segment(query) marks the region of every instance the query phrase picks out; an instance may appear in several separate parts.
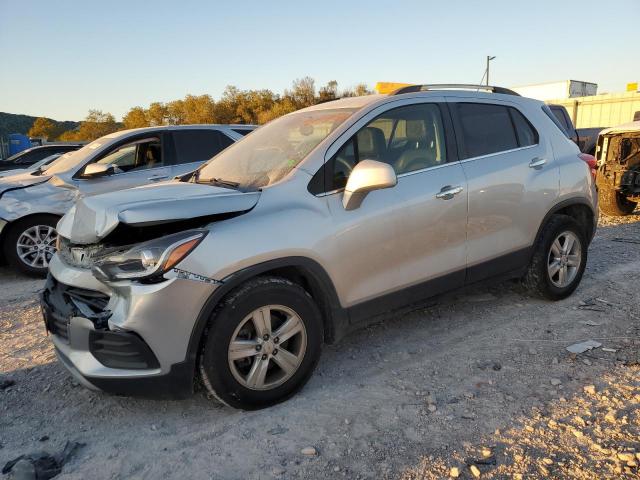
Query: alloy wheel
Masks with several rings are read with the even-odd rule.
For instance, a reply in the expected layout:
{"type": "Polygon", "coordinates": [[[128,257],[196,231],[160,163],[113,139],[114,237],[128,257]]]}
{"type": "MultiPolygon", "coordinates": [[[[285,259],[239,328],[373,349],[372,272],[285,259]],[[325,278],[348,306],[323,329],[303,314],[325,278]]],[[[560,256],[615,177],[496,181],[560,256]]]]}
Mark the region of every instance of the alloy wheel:
{"type": "Polygon", "coordinates": [[[228,362],[232,373],[236,380],[247,388],[254,390],[269,390],[280,386],[293,376],[298,369],[305,355],[307,344],[307,333],[302,319],[290,308],[279,305],[267,305],[254,310],[242,320],[232,335],[228,350],[228,362]]]}
{"type": "Polygon", "coordinates": [[[580,240],[576,234],[570,231],[566,231],[559,234],[552,243],[549,251],[547,269],[549,277],[553,285],[560,288],[564,288],[570,285],[576,277],[580,268],[582,259],[582,249],[580,240]]]}
{"type": "Polygon", "coordinates": [[[47,268],[52,257],[55,252],[55,246],[57,235],[53,227],[46,225],[34,225],[25,230],[19,237],[16,244],[16,249],[19,259],[25,264],[33,268],[47,268]]]}

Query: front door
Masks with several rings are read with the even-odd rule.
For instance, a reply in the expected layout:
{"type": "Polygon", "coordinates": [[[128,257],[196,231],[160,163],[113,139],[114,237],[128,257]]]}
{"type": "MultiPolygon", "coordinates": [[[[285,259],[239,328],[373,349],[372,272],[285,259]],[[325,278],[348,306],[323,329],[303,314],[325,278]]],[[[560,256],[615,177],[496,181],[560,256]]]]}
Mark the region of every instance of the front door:
{"type": "Polygon", "coordinates": [[[166,164],[168,157],[163,139],[164,133],[143,138],[137,139],[123,145],[118,146],[100,156],[93,162],[113,166],[112,173],[97,177],[85,177],[81,170],[76,176],[77,185],[82,195],[91,195],[134,187],[170,179],[172,174],[171,166],[166,164]]]}
{"type": "Polygon", "coordinates": [[[376,306],[370,310],[390,309],[438,292],[436,288],[443,286],[437,281],[447,277],[446,289],[463,284],[466,258],[466,182],[460,165],[455,160],[454,152],[449,153],[445,131],[446,122],[441,105],[430,99],[430,103],[411,103],[388,109],[358,130],[326,164],[326,190],[333,193],[326,197],[338,232],[334,240],[333,258],[337,259],[332,276],[338,283],[338,293],[346,306],[351,307],[355,317],[368,311],[369,300],[375,300],[376,306]],[[357,209],[347,211],[342,207],[342,190],[353,167],[361,160],[375,160],[392,165],[398,176],[398,184],[392,188],[370,192],[357,209]]]}

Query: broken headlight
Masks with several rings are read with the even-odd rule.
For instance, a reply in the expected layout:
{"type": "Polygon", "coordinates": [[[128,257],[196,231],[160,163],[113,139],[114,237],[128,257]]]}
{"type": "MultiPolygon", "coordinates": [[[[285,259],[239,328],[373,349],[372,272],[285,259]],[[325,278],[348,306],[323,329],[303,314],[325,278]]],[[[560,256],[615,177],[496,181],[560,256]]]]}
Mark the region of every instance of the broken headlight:
{"type": "Polygon", "coordinates": [[[207,230],[189,230],[152,240],[138,245],[126,251],[113,254],[101,259],[91,270],[97,278],[113,281],[128,279],[147,279],[160,276],[168,271],[187,256],[202,240],[207,234],[207,230]]]}

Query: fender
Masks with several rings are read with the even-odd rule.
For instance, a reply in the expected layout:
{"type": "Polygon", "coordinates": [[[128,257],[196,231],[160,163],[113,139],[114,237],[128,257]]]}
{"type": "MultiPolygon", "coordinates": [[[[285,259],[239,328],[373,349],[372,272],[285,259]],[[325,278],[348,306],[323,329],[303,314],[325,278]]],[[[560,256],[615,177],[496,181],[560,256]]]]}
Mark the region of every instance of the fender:
{"type": "Polygon", "coordinates": [[[325,339],[326,343],[333,343],[348,331],[349,323],[347,312],[341,305],[332,281],[323,267],[315,261],[305,257],[293,256],[280,258],[257,264],[234,273],[221,280],[222,284],[214,291],[201,310],[191,334],[185,361],[192,365],[194,372],[197,359],[202,335],[209,320],[215,308],[228,293],[248,280],[264,273],[275,270],[287,268],[293,268],[299,270],[308,282],[312,295],[326,318],[324,319],[325,339]]]}
{"type": "MultiPolygon", "coordinates": [[[[588,238],[588,242],[590,243],[595,234],[598,216],[593,210],[593,206],[583,197],[571,197],[556,204],[549,210],[543,219],[538,229],[533,246],[537,244],[544,228],[551,216],[563,209],[572,206],[579,205],[588,207],[592,215],[593,220],[593,224],[590,238],[588,238]]],[[[532,249],[532,256],[533,254],[533,247],[532,249]]]]}

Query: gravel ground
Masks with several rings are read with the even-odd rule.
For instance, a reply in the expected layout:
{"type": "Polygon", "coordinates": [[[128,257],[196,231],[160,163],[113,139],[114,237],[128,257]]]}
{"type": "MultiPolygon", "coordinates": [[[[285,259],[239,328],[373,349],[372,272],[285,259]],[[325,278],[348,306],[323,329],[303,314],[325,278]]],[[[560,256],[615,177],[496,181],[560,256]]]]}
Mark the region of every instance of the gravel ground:
{"type": "Polygon", "coordinates": [[[640,343],[640,303],[637,288],[640,271],[640,242],[640,228],[640,214],[620,219],[604,218],[589,252],[589,263],[581,285],[571,298],[555,303],[529,298],[512,282],[443,297],[435,305],[404,314],[388,322],[354,333],[337,345],[326,347],[316,373],[302,392],[288,402],[263,411],[243,412],[220,406],[201,392],[184,401],[157,401],[111,396],[78,387],[56,361],[39,315],[35,295],[43,282],[24,279],[0,267],[0,381],[16,382],[0,391],[0,465],[22,454],[43,450],[56,453],[70,440],[84,443],[56,478],[188,478],[201,479],[336,478],[401,478],[407,480],[442,478],[458,473],[461,478],[541,478],[638,478],[640,458],[640,371],[638,354],[640,343]],[[575,356],[564,347],[590,338],[603,346],[575,356]],[[316,455],[301,454],[309,446],[316,455]]]}

